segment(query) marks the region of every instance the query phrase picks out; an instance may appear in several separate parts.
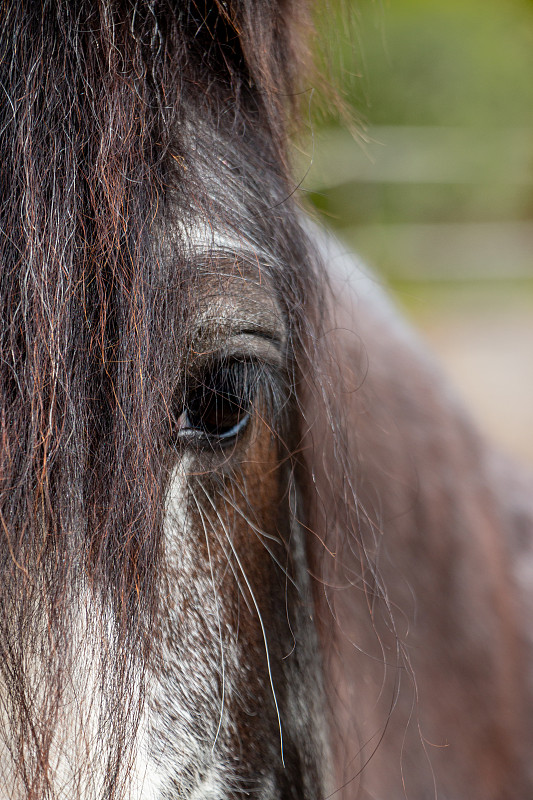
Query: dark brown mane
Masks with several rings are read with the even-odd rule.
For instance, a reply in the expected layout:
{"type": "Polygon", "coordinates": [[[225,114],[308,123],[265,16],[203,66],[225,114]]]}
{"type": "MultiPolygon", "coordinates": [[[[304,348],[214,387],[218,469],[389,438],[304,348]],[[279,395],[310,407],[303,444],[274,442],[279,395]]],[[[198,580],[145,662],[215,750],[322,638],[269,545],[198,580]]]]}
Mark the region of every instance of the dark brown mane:
{"type": "Polygon", "coordinates": [[[14,519],[26,519],[25,536],[11,542],[10,558],[25,562],[46,529],[47,548],[53,546],[61,531],[75,528],[72,498],[83,504],[92,496],[95,505],[90,563],[100,564],[103,542],[133,566],[126,594],[146,578],[143,561],[152,563],[153,552],[143,532],[145,518],[153,528],[159,499],[157,463],[144,463],[154,441],[165,370],[153,348],[161,333],[159,316],[152,315],[168,276],[153,243],[153,220],[163,214],[171,186],[201,207],[211,202],[197,175],[181,131],[201,113],[236,135],[248,125],[265,129],[265,140],[279,143],[271,153],[272,164],[283,162],[283,108],[291,91],[294,63],[287,21],[275,4],[199,4],[51,3],[42,6],[4,3],[2,31],[2,288],[3,318],[12,323],[2,331],[3,437],[3,515],[7,533],[14,519]],[[127,485],[132,519],[123,519],[124,490],[127,485]],[[146,486],[128,479],[128,474],[146,475],[146,486]],[[122,545],[111,542],[118,526],[124,534],[122,545]],[[56,499],[63,497],[69,510],[57,508],[56,499]]]}
{"type": "MultiPolygon", "coordinates": [[[[1,577],[0,669],[9,692],[11,730],[4,731],[29,799],[46,797],[50,737],[72,653],[71,605],[87,582],[94,594],[119,611],[101,676],[113,683],[117,704],[109,761],[109,784],[112,788],[138,702],[129,690],[133,674],[143,667],[136,654],[147,646],[144,632],[154,618],[162,507],[167,477],[165,447],[172,396],[176,393],[175,356],[183,346],[182,307],[194,293],[194,273],[164,231],[179,209],[181,215],[219,216],[238,230],[243,220],[233,218],[202,178],[201,162],[219,142],[227,142],[229,163],[233,158],[236,191],[252,161],[261,160],[264,208],[253,208],[258,215],[282,202],[291,191],[284,171],[287,112],[293,97],[298,45],[294,41],[296,5],[283,2],[74,2],[3,3],[0,36],[0,243],[2,328],[0,350],[1,424],[0,553],[1,577]],[[24,662],[28,647],[41,652],[42,678],[54,690],[39,701],[24,662]],[[114,664],[116,647],[131,659],[114,664]],[[195,152],[191,153],[190,131],[193,127],[195,152]],[[234,158],[234,142],[242,156],[234,158]]],[[[287,274],[285,297],[299,299],[301,278],[287,274]]]]}

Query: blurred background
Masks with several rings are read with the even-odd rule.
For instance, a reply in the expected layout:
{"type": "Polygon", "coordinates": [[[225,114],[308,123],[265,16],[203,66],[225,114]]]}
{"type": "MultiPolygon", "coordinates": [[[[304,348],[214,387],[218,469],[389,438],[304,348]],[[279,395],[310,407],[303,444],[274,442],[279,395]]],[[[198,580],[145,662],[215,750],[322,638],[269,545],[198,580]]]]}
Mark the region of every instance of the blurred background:
{"type": "Polygon", "coordinates": [[[422,332],[486,432],[509,451],[533,465],[533,0],[337,0],[323,0],[316,17],[319,36],[328,42],[323,68],[340,84],[356,124],[350,131],[325,104],[309,93],[309,134],[305,147],[296,157],[296,173],[311,203],[338,235],[388,283],[399,305],[422,332]]]}

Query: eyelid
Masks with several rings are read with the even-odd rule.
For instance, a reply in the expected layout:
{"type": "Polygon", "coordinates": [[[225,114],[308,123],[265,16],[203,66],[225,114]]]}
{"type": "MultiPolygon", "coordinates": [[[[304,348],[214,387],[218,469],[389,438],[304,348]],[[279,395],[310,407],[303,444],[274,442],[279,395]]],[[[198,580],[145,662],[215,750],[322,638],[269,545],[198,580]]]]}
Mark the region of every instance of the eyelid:
{"type": "Polygon", "coordinates": [[[251,362],[256,361],[278,368],[282,367],[284,363],[284,347],[282,342],[271,334],[253,331],[241,331],[226,339],[222,346],[212,350],[200,352],[193,350],[194,355],[201,359],[206,358],[210,361],[225,361],[234,360],[251,362]]]}
{"type": "MultiPolygon", "coordinates": [[[[184,410],[178,420],[178,436],[191,440],[200,436],[204,438],[213,440],[213,436],[203,433],[197,428],[191,425],[189,419],[187,410],[184,410]],[[180,427],[180,420],[183,421],[180,427]]],[[[250,419],[250,412],[246,412],[236,424],[232,428],[225,432],[220,434],[216,437],[221,443],[233,439],[242,432],[247,425],[250,419]]]]}

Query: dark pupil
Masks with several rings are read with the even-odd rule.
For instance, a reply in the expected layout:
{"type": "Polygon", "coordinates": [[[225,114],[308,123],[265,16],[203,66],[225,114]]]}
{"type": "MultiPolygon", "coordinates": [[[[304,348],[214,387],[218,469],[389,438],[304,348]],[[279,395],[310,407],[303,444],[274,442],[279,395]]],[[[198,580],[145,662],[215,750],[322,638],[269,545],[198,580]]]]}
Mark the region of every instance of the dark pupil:
{"type": "Polygon", "coordinates": [[[236,426],[245,415],[249,413],[251,401],[250,365],[242,362],[230,362],[232,363],[219,365],[205,377],[204,382],[194,390],[188,399],[187,410],[190,424],[193,428],[200,429],[207,434],[218,436],[222,436],[236,426]]]}

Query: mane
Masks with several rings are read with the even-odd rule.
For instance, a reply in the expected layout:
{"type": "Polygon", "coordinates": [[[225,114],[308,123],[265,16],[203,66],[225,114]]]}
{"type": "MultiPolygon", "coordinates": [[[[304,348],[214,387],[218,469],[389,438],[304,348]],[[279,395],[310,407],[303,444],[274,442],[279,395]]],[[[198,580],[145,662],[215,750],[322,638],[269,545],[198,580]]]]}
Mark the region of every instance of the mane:
{"type": "MultiPolygon", "coordinates": [[[[27,519],[24,537],[10,543],[9,560],[27,564],[27,556],[46,531],[46,550],[57,544],[55,532],[73,527],[80,509],[59,511],[55,501],[64,496],[69,509],[96,493],[100,495],[95,521],[99,543],[116,527],[113,494],[123,508],[123,492],[113,484],[127,485],[127,462],[147,471],[148,483],[132,502],[131,521],[120,520],[135,565],[128,578],[127,596],[144,575],[140,518],[151,517],[159,503],[155,464],[145,464],[146,441],[154,442],[152,426],[147,424],[163,369],[152,349],[161,328],[153,301],[166,276],[154,248],[153,226],[156,217],[164,217],[169,191],[193,197],[196,213],[212,202],[191,158],[188,126],[193,118],[206,121],[195,133],[197,151],[210,120],[237,138],[247,125],[259,126],[263,160],[284,164],[284,118],[280,97],[290,94],[293,58],[282,4],[191,4],[71,3],[52,2],[38,7],[6,4],[1,36],[3,108],[2,117],[2,298],[4,318],[11,323],[2,330],[3,447],[4,517],[6,536],[14,519],[27,519]],[[88,472],[93,486],[81,486],[88,472]]],[[[91,560],[96,566],[104,552],[93,547],[91,560]]]]}
{"type": "Polygon", "coordinates": [[[306,54],[296,34],[308,27],[304,6],[284,0],[169,2],[49,0],[44,3],[3,2],[0,36],[0,299],[3,323],[0,333],[0,583],[0,673],[8,691],[5,729],[0,734],[28,799],[49,797],[52,736],[81,637],[91,659],[90,641],[104,638],[108,648],[99,665],[99,678],[114,706],[100,709],[97,739],[108,763],[105,796],[118,796],[143,698],[143,674],[150,652],[148,633],[156,617],[162,517],[169,470],[165,444],[175,383],[176,354],[184,348],[183,319],[194,300],[195,276],[191,258],[192,219],[214,222],[248,240],[268,242],[273,254],[268,267],[275,276],[301,367],[313,384],[308,350],[317,284],[291,195],[286,142],[296,105],[298,65],[306,54]],[[224,187],[208,179],[213,161],[227,169],[224,187]],[[35,654],[41,669],[37,675],[28,669],[27,653],[35,654]],[[228,190],[237,198],[234,208],[226,202],[228,190]]]}

